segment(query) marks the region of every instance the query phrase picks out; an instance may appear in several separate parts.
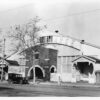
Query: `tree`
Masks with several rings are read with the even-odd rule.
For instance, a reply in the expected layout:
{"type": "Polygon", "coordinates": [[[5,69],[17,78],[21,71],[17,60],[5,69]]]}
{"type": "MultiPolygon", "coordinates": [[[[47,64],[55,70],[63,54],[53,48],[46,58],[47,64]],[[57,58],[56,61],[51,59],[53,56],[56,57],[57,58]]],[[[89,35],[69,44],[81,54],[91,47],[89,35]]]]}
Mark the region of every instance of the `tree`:
{"type": "MultiPolygon", "coordinates": [[[[37,33],[44,28],[45,28],[45,26],[41,27],[37,26],[37,25],[40,21],[41,20],[37,17],[35,17],[35,18],[31,20],[27,23],[23,25],[15,25],[13,28],[12,26],[9,32],[9,37],[13,39],[11,40],[15,40],[14,41],[12,44],[14,45],[14,49],[12,50],[15,52],[19,52],[17,51],[21,52],[27,49],[28,48],[30,48],[30,53],[32,53],[33,56],[32,57],[33,60],[31,60],[32,65],[34,66],[35,63],[34,60],[35,59],[34,56],[35,53],[33,49],[31,49],[31,47],[35,46],[37,41],[37,33]]],[[[35,66],[34,68],[34,84],[35,82],[35,66]]]]}

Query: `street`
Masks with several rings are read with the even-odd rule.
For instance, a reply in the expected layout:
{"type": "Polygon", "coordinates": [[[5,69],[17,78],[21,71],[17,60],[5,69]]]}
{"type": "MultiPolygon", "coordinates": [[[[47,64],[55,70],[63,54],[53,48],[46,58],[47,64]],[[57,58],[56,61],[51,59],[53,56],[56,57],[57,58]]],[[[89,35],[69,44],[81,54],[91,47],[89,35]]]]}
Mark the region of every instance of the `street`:
{"type": "Polygon", "coordinates": [[[3,97],[61,97],[59,96],[64,97],[99,97],[100,95],[100,88],[90,87],[86,88],[88,87],[73,87],[63,86],[51,85],[53,86],[49,85],[40,85],[42,84],[34,85],[28,85],[12,84],[0,84],[0,96],[3,97]]]}

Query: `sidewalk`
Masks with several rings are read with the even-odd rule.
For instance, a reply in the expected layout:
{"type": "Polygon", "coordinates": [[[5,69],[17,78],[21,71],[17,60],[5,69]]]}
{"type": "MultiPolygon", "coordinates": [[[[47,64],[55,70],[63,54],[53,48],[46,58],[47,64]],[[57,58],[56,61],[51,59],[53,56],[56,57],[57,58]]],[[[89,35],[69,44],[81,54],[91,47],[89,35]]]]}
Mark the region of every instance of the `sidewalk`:
{"type": "Polygon", "coordinates": [[[2,82],[0,79],[0,84],[7,84],[9,82],[4,80],[2,82]]]}
{"type": "Polygon", "coordinates": [[[63,86],[76,87],[93,87],[100,88],[100,84],[95,84],[83,83],[73,83],[67,82],[63,82],[60,84],[59,84],[56,82],[42,82],[38,84],[45,85],[49,85],[53,86],[51,85],[63,86]]]}
{"type": "MultiPolygon", "coordinates": [[[[70,82],[61,82],[61,84],[58,84],[57,82],[39,82],[39,83],[35,83],[35,84],[27,84],[27,85],[31,85],[32,86],[32,85],[60,86],[61,87],[61,86],[66,86],[66,87],[84,87],[85,88],[86,87],[87,88],[87,87],[91,87],[91,88],[100,88],[100,84],[89,84],[89,83],[70,83],[70,82]]],[[[7,81],[0,81],[0,84],[5,84],[6,85],[6,84],[9,84],[7,81]]],[[[11,84],[10,84],[11,85],[11,84]]],[[[20,84],[19,85],[20,85],[20,84]]],[[[25,84],[26,85],[26,84],[25,84]]]]}

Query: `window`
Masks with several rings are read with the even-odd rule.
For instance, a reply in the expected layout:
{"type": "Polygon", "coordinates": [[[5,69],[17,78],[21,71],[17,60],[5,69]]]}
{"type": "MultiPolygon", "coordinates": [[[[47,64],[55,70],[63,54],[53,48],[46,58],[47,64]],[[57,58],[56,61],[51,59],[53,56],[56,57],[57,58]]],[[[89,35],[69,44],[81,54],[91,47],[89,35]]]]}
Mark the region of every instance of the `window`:
{"type": "Polygon", "coordinates": [[[63,57],[63,64],[66,64],[66,57],[63,57]]]}
{"type": "Polygon", "coordinates": [[[47,36],[47,42],[52,42],[52,36],[47,36]]]}
{"type": "Polygon", "coordinates": [[[35,55],[35,59],[39,59],[39,53],[36,53],[35,55]]]}
{"type": "Polygon", "coordinates": [[[67,59],[67,72],[71,72],[71,65],[72,61],[71,63],[72,59],[73,58],[69,57],[67,59]]]}
{"type": "Polygon", "coordinates": [[[61,57],[58,57],[58,64],[61,65],[61,57]]]}
{"type": "Polygon", "coordinates": [[[44,43],[44,37],[40,37],[40,43],[44,43]]]}
{"type": "Polygon", "coordinates": [[[61,72],[61,59],[60,55],[57,59],[57,71],[60,72],[61,72]]]}

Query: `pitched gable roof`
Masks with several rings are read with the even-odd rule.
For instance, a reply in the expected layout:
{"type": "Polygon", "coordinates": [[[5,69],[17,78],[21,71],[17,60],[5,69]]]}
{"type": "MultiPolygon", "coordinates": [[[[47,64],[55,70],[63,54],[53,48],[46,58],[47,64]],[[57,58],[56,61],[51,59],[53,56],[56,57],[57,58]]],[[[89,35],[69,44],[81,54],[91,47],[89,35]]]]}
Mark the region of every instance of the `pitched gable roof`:
{"type": "Polygon", "coordinates": [[[97,62],[95,63],[100,63],[100,59],[97,58],[92,56],[87,56],[90,58],[95,60],[97,62]]]}
{"type": "Polygon", "coordinates": [[[84,58],[91,61],[96,63],[100,63],[100,59],[98,59],[98,58],[91,56],[82,55],[78,57],[71,62],[73,62],[81,58],[84,58]]]}

